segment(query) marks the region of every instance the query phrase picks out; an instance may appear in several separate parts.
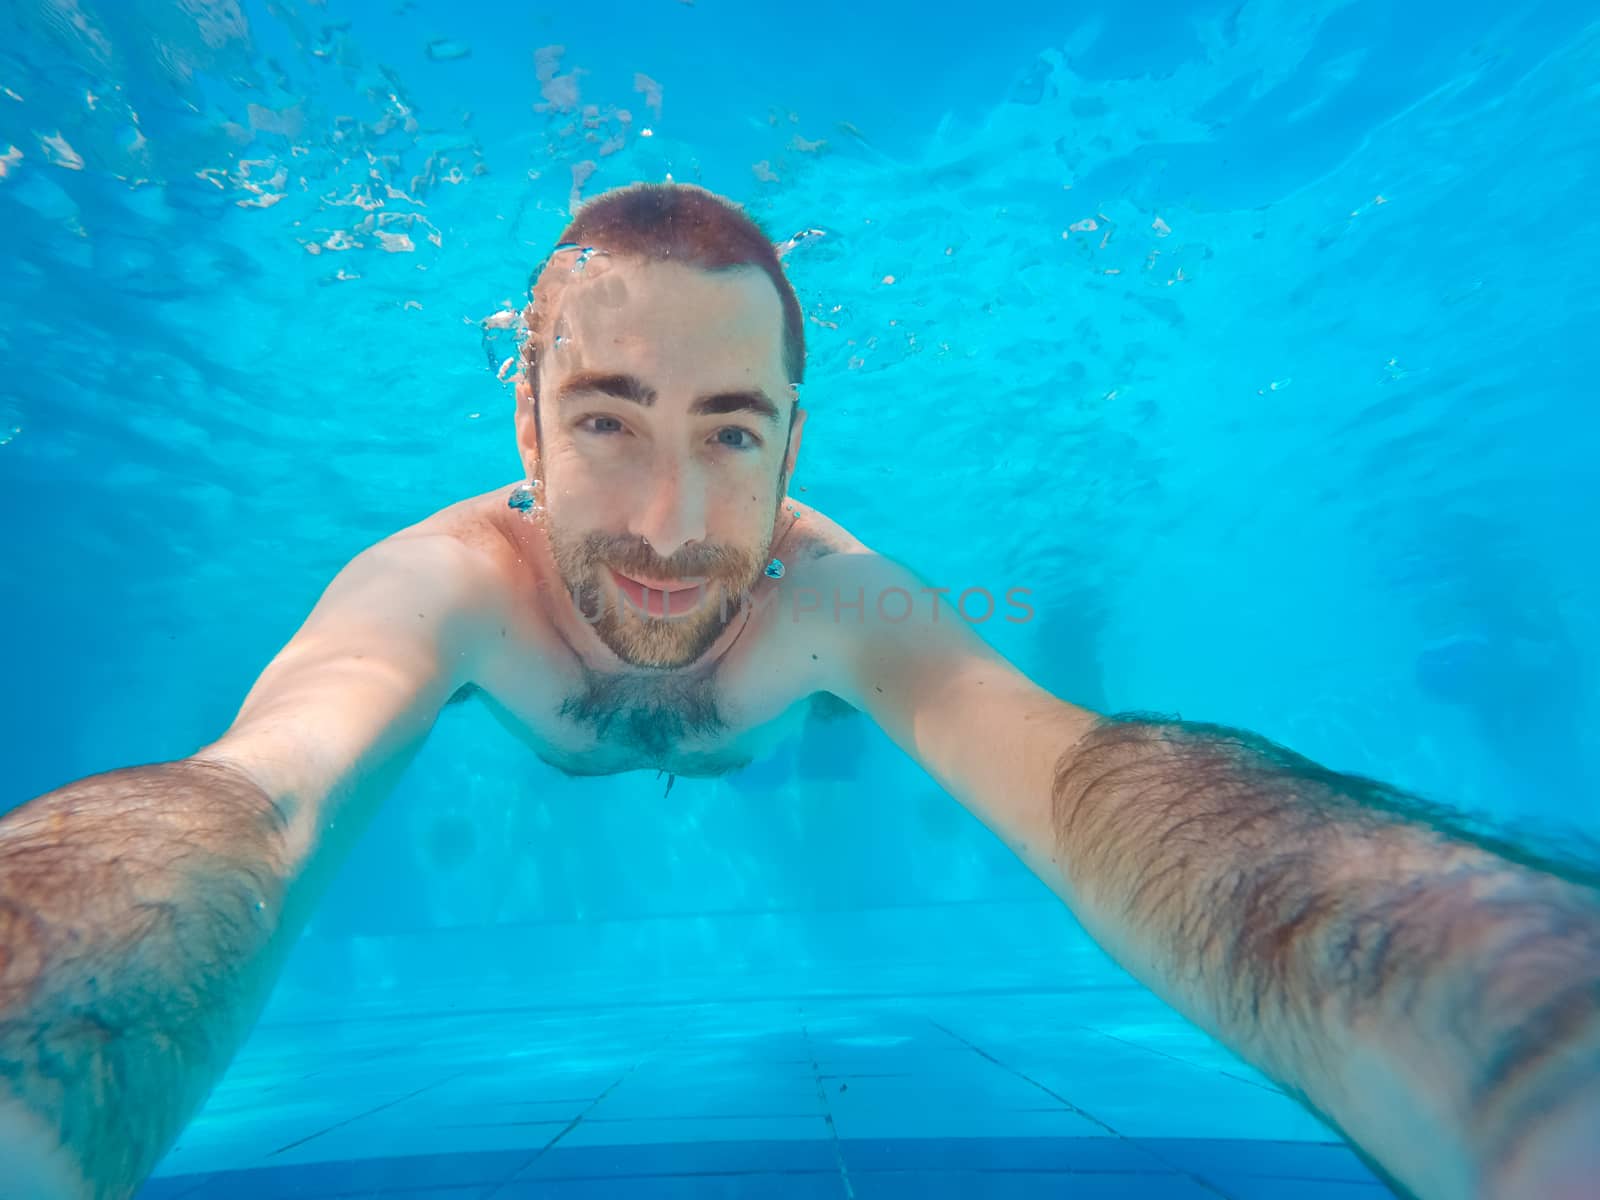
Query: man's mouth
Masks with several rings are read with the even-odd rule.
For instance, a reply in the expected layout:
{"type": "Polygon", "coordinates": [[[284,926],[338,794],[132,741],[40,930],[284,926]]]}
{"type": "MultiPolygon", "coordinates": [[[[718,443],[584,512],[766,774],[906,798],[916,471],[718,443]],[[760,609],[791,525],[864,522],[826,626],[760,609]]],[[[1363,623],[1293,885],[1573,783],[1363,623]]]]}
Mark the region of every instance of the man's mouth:
{"type": "Polygon", "coordinates": [[[657,618],[682,616],[693,610],[707,594],[707,581],[703,579],[659,579],[626,575],[607,567],[615,586],[633,609],[646,615],[657,618]]]}

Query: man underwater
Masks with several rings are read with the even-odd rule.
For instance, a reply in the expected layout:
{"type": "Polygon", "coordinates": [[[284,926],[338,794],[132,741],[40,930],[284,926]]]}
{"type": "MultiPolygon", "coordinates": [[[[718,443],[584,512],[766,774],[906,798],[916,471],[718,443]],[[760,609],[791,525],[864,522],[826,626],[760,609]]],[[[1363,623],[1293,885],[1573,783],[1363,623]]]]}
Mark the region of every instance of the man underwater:
{"type": "Polygon", "coordinates": [[[332,581],[300,629],[265,669],[222,737],[184,759],[94,775],[32,800],[0,819],[0,1197],[128,1197],[201,1104],[258,1015],[287,952],[341,862],[450,699],[475,694],[542,758],[570,774],[726,772],[756,759],[820,704],[860,709],[1018,855],[1129,972],[1340,1130],[1397,1191],[1427,1197],[1590,1197],[1600,1169],[1600,878],[1586,865],[1534,853],[1373,781],[1337,774],[1244,732],[1147,716],[1105,716],[1050,695],[989,648],[937,592],[787,493],[807,420],[797,398],[805,362],[803,315],[770,241],[739,209],[696,187],[647,185],[606,193],[581,210],[540,272],[527,316],[514,426],[528,481],[455,504],[359,553],[332,581]]]}

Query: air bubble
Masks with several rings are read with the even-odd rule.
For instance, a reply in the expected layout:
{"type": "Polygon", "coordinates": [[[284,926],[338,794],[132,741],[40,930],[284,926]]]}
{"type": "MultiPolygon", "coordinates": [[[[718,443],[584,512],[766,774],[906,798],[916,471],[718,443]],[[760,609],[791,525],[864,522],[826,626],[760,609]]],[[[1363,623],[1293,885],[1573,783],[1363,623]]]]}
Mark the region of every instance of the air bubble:
{"type": "Polygon", "coordinates": [[[519,511],[527,515],[537,510],[538,506],[537,491],[539,480],[532,480],[519,484],[513,488],[508,497],[507,503],[509,508],[519,511]]]}
{"type": "Polygon", "coordinates": [[[577,257],[571,269],[573,273],[578,273],[584,270],[590,260],[598,253],[603,253],[592,246],[580,246],[574,243],[562,243],[555,248],[552,254],[558,254],[576,252],[577,257]]]}
{"type": "Polygon", "coordinates": [[[784,257],[802,241],[813,238],[826,237],[826,231],[819,228],[809,228],[797,232],[776,247],[776,252],[780,258],[784,257]]]}

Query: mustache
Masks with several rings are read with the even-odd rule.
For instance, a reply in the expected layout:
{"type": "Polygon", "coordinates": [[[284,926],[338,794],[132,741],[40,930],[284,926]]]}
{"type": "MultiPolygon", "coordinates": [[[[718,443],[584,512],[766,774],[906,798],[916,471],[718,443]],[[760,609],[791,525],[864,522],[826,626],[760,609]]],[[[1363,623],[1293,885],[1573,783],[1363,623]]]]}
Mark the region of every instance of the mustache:
{"type": "Polygon", "coordinates": [[[607,535],[591,535],[583,542],[583,555],[588,562],[607,565],[622,573],[663,579],[738,578],[754,570],[752,555],[730,547],[698,544],[686,546],[668,559],[654,553],[642,539],[607,535]]]}

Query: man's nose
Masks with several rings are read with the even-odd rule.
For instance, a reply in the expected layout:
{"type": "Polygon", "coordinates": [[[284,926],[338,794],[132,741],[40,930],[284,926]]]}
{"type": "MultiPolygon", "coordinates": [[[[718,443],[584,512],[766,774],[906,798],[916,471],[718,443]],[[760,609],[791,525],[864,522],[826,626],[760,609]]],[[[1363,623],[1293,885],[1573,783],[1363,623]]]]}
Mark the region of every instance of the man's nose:
{"type": "Polygon", "coordinates": [[[673,462],[656,465],[645,484],[642,500],[630,525],[630,533],[645,539],[656,554],[663,558],[669,558],[685,545],[705,538],[705,485],[693,467],[673,462]]]}

